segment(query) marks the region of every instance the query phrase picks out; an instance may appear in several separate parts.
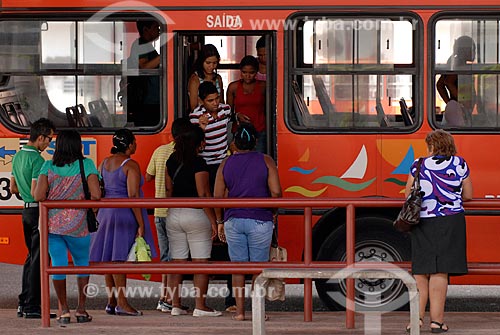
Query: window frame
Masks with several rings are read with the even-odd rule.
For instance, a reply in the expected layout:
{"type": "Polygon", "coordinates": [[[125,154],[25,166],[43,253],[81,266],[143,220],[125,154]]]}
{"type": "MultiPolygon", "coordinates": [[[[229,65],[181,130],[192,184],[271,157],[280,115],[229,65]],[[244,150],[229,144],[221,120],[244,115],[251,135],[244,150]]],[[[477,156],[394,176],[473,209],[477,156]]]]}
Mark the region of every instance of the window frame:
{"type": "MultiPolygon", "coordinates": [[[[498,78],[499,88],[500,86],[500,61],[499,61],[497,70],[492,70],[488,64],[479,64],[476,62],[471,64],[470,69],[451,70],[441,69],[435,64],[436,56],[436,52],[435,48],[437,40],[436,33],[437,29],[436,26],[439,21],[447,20],[478,21],[497,21],[500,27],[500,14],[494,14],[483,12],[471,12],[441,11],[431,16],[428,23],[428,42],[429,58],[428,73],[429,79],[428,98],[428,111],[427,120],[433,129],[444,129],[452,133],[469,134],[497,134],[500,130],[500,124],[496,127],[467,126],[461,127],[450,127],[442,126],[435,116],[435,106],[437,99],[437,93],[436,86],[437,82],[436,77],[441,74],[452,73],[481,76],[482,75],[495,74],[498,78]]],[[[500,120],[500,98],[497,103],[497,116],[500,120]]],[[[479,104],[483,100],[478,100],[476,109],[482,108],[484,113],[484,107],[479,104]]],[[[500,42],[497,42],[498,54],[500,58],[500,42]]],[[[476,39],[476,55],[479,47],[476,39]]],[[[500,32],[497,36],[500,38],[500,32]]]]}
{"type": "Polygon", "coordinates": [[[413,12],[363,12],[359,13],[347,12],[334,12],[322,13],[298,12],[289,16],[286,20],[302,22],[312,20],[342,19],[363,20],[370,19],[377,20],[382,19],[401,20],[401,18],[409,20],[412,24],[413,38],[413,48],[412,52],[413,64],[378,64],[379,70],[375,71],[370,69],[371,65],[356,65],[355,69],[341,70],[342,65],[334,66],[319,66],[320,71],[312,65],[308,66],[301,60],[302,39],[303,33],[302,26],[295,24],[295,28],[285,31],[285,70],[285,106],[284,121],[289,130],[298,134],[319,134],[352,133],[362,134],[371,133],[412,133],[422,125],[422,102],[423,81],[423,47],[415,47],[423,45],[423,26],[421,18],[413,12]],[[318,128],[297,125],[294,114],[294,91],[291,87],[295,77],[307,75],[357,75],[411,75],[413,85],[411,98],[416,106],[414,111],[415,115],[414,123],[410,126],[398,127],[342,127],[318,128]]]}
{"type": "MultiPolygon", "coordinates": [[[[39,78],[51,76],[71,76],[77,82],[87,76],[96,76],[113,77],[118,80],[127,74],[129,70],[124,70],[119,60],[115,59],[113,64],[97,63],[86,63],[79,61],[80,48],[85,46],[75,43],[80,37],[76,28],[74,50],[76,54],[74,62],[71,66],[49,63],[47,67],[42,64],[42,40],[40,39],[39,66],[30,72],[24,71],[12,71],[6,74],[8,78],[17,76],[39,78]]],[[[158,69],[150,70],[140,70],[140,75],[158,75],[160,79],[160,123],[154,126],[140,127],[135,126],[131,128],[138,133],[156,133],[165,127],[168,120],[167,109],[167,76],[166,72],[167,56],[167,38],[161,34],[159,39],[160,47],[160,65],[158,69]]],[[[94,12],[79,13],[66,16],[50,13],[28,17],[24,15],[10,15],[2,18],[2,22],[14,21],[37,22],[67,22],[82,23],[97,16],[94,12]]],[[[99,17],[99,21],[133,23],[139,20],[153,19],[158,21],[162,32],[166,32],[168,27],[164,18],[158,13],[114,13],[99,17]]],[[[127,126],[127,124],[113,126],[101,127],[77,127],[82,134],[112,134],[116,130],[127,126]]],[[[0,121],[4,127],[17,133],[28,134],[31,127],[14,123],[1,112],[0,121]]],[[[57,125],[57,129],[73,129],[70,125],[57,125]]],[[[114,94],[114,103],[117,103],[117,94],[120,88],[117,84],[114,94]]],[[[122,61],[126,60],[129,56],[124,51],[122,61]]],[[[64,118],[65,110],[56,109],[64,118]]],[[[75,90],[75,101],[78,101],[78,91],[75,90]]],[[[49,97],[47,109],[50,109],[51,101],[49,97]]]]}

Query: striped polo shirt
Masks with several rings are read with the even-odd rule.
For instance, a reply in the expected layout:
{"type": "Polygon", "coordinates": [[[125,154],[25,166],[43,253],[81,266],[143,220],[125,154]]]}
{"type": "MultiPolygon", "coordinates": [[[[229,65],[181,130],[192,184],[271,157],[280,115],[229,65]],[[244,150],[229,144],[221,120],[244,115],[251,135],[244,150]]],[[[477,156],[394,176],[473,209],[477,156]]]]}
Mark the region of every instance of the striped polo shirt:
{"type": "MultiPolygon", "coordinates": [[[[231,114],[231,109],[229,105],[220,103],[219,106],[219,110],[215,119],[210,113],[209,122],[205,129],[205,139],[206,143],[204,151],[199,154],[203,157],[208,165],[220,164],[227,155],[228,146],[227,141],[227,127],[231,114]]],[[[199,118],[207,112],[204,106],[200,105],[190,114],[190,121],[194,124],[199,124],[199,118]]]]}
{"type": "MultiPolygon", "coordinates": [[[[154,151],[146,170],[147,173],[152,176],[155,176],[155,198],[166,198],[165,178],[165,174],[166,162],[174,150],[175,144],[173,140],[172,142],[160,146],[154,151]]],[[[154,217],[167,217],[168,208],[155,208],[154,213],[154,217]]]]}

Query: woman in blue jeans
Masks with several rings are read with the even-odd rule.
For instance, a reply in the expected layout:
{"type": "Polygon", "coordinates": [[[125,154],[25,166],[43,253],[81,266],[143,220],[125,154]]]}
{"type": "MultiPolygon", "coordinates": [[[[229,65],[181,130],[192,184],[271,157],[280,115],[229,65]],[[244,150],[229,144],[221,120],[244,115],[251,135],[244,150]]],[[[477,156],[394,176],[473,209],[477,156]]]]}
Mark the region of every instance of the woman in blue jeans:
{"type": "MultiPolygon", "coordinates": [[[[238,127],[234,140],[237,151],[222,162],[217,172],[214,194],[216,198],[228,197],[233,198],[254,198],[281,197],[281,189],[276,164],[270,156],[254,151],[257,137],[255,128],[251,124],[243,123],[238,127]]],[[[273,208],[230,208],[225,210],[223,220],[221,208],[216,208],[219,239],[227,242],[231,261],[238,262],[265,262],[269,260],[269,253],[273,230],[273,208]]],[[[236,300],[237,311],[233,319],[241,322],[245,319],[244,298],[245,276],[241,274],[234,274],[232,282],[236,300]]]]}

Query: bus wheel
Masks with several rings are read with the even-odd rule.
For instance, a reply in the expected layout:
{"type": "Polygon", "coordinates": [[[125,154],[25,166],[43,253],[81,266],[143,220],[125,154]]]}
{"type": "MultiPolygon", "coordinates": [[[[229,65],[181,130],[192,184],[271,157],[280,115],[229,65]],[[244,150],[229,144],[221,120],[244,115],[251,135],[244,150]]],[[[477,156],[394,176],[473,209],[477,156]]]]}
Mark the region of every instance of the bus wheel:
{"type": "MultiPolygon", "coordinates": [[[[376,217],[360,218],[356,220],[356,238],[355,257],[356,261],[375,262],[385,261],[390,262],[410,261],[411,252],[410,239],[408,235],[402,234],[394,230],[391,219],[376,217]]],[[[406,287],[400,280],[390,279],[355,279],[355,295],[356,311],[381,311],[408,310],[408,296],[406,287]]],[[[346,280],[335,280],[319,279],[315,281],[318,294],[323,303],[331,310],[345,310],[346,292],[346,280]]],[[[345,247],[345,225],[332,232],[322,245],[317,257],[317,261],[342,261],[346,260],[345,247]]]]}

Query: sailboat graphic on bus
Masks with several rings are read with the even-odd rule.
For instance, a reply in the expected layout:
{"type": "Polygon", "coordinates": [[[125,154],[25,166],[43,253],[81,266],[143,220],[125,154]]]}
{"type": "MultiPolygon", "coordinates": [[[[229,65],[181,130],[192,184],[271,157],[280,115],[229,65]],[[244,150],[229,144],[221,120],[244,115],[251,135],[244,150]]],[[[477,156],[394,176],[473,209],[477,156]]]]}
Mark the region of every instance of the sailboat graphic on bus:
{"type": "MultiPolygon", "coordinates": [[[[340,177],[327,175],[319,177],[312,181],[312,184],[326,184],[327,186],[319,190],[313,191],[297,185],[288,187],[284,192],[290,192],[297,193],[306,197],[316,197],[322,194],[328,189],[328,185],[330,185],[340,188],[347,191],[356,192],[364,189],[373,183],[376,179],[375,177],[365,182],[359,183],[354,183],[346,181],[345,179],[363,179],[366,173],[368,161],[366,147],[363,145],[356,158],[353,162],[340,177]]],[[[289,169],[290,170],[305,175],[311,174],[315,172],[317,168],[309,169],[304,169],[295,166],[289,169]]],[[[298,160],[303,162],[308,161],[309,155],[309,149],[307,149],[303,156],[298,160]]]]}

